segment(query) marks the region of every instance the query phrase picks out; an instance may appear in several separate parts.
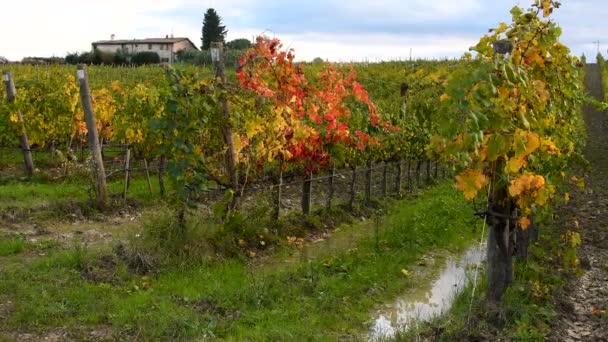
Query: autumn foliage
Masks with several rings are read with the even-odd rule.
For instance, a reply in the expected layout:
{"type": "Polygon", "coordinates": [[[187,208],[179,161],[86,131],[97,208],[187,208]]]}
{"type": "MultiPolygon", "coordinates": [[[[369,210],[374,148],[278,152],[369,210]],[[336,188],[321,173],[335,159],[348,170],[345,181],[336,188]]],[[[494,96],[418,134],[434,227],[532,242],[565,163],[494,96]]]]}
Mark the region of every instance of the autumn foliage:
{"type": "Polygon", "coordinates": [[[447,109],[454,115],[443,135],[433,139],[431,144],[433,149],[443,154],[448,161],[462,168],[456,179],[458,189],[462,191],[467,199],[474,199],[485,195],[485,188],[490,185],[492,193],[506,193],[510,199],[493,199],[506,204],[510,201],[521,210],[521,228],[527,228],[530,221],[528,217],[534,210],[547,204],[555,192],[554,182],[562,178],[569,163],[576,158],[584,133],[580,112],[583,95],[577,57],[570,56],[568,48],[559,41],[561,30],[553,21],[545,20],[559,5],[557,1],[537,0],[528,12],[516,7],[511,10],[513,24],[502,23],[489,34],[484,36],[477,45],[471,48],[477,55],[474,59],[471,54],[464,57],[470,61],[462,69],[452,74],[446,92],[441,98],[447,109]],[[506,39],[512,43],[512,50],[504,55],[496,53],[493,48],[496,43],[506,39]]]}
{"type": "Polygon", "coordinates": [[[332,154],[331,150],[338,148],[355,148],[362,151],[371,145],[378,144],[379,140],[369,133],[375,129],[396,130],[393,126],[383,121],[364,87],[356,81],[356,72],[352,68],[348,74],[343,73],[334,66],[329,65],[319,72],[316,80],[308,80],[300,64],[295,63],[293,49],[283,50],[280,40],[259,36],[253,49],[249,50],[240,62],[237,78],[243,87],[254,92],[266,105],[264,112],[266,126],[250,129],[256,132],[271,132],[272,138],[265,141],[266,149],[264,156],[271,160],[277,157],[288,163],[302,165],[309,169],[322,167],[328,163],[332,154]]]}

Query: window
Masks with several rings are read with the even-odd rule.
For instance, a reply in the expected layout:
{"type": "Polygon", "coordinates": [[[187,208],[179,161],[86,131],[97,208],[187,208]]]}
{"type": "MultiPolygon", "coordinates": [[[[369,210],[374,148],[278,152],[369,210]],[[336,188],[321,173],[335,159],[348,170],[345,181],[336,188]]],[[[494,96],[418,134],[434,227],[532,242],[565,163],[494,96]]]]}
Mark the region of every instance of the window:
{"type": "Polygon", "coordinates": [[[148,44],[148,50],[152,50],[152,46],[154,46],[152,44],[148,44]]]}

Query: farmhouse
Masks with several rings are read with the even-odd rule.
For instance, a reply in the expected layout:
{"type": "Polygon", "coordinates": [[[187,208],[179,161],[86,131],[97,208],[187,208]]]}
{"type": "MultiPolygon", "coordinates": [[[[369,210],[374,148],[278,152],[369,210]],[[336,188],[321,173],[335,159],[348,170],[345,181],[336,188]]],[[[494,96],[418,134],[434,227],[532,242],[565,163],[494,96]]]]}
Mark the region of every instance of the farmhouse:
{"type": "Polygon", "coordinates": [[[168,63],[172,63],[176,61],[178,51],[194,49],[197,50],[197,48],[190,39],[181,37],[150,38],[144,39],[120,40],[115,40],[112,35],[112,40],[104,40],[93,42],[92,45],[93,49],[98,49],[103,52],[108,52],[115,53],[120,50],[128,54],[135,54],[141,52],[155,52],[159,55],[161,62],[168,63]]]}

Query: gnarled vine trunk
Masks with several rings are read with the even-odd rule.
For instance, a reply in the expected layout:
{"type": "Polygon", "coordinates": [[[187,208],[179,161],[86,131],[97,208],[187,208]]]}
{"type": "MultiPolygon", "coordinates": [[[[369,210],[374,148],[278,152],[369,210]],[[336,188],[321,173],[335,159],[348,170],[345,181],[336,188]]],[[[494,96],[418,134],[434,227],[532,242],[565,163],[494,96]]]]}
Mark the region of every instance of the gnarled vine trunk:
{"type": "Polygon", "coordinates": [[[514,233],[517,228],[513,213],[515,207],[508,195],[506,188],[497,189],[490,197],[490,202],[489,209],[486,215],[486,219],[489,229],[487,248],[488,278],[488,283],[489,299],[496,301],[500,301],[507,287],[512,283],[514,275],[513,257],[514,245],[514,233]]]}

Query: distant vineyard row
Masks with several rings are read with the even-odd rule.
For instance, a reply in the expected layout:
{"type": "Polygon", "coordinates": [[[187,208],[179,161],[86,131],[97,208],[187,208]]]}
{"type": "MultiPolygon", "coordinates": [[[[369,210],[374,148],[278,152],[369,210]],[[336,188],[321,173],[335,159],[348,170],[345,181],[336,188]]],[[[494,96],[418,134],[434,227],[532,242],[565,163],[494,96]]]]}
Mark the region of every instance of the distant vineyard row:
{"type": "MultiPolygon", "coordinates": [[[[222,123],[218,99],[226,97],[231,112],[230,125],[234,130],[233,141],[237,156],[238,168],[253,175],[258,170],[273,168],[303,167],[324,168],[331,163],[339,166],[356,164],[368,159],[383,160],[415,159],[424,157],[424,148],[429,142],[443,114],[439,97],[444,91],[445,83],[450,71],[461,62],[457,61],[419,62],[395,62],[355,66],[321,65],[296,65],[309,84],[304,88],[325,87],[325,93],[334,93],[347,83],[360,85],[369,92],[370,108],[363,105],[351,91],[338,100],[346,116],[332,120],[327,115],[317,122],[306,116],[299,117],[302,131],[290,132],[280,115],[276,103],[262,96],[254,89],[248,89],[236,80],[235,69],[228,69],[228,81],[226,90],[219,89],[211,69],[180,66],[168,71],[156,66],[135,68],[95,66],[88,68],[89,78],[99,134],[105,142],[128,143],[146,156],[152,158],[164,155],[171,159],[169,145],[176,141],[188,142],[187,152],[205,163],[207,170],[215,180],[225,177],[223,165],[226,142],[218,129],[222,123]],[[324,156],[303,161],[293,158],[295,142],[310,145],[311,134],[328,134],[334,128],[348,139],[322,139],[316,151],[305,152],[324,156]],[[370,122],[370,110],[375,112],[383,126],[370,122]],[[176,83],[184,87],[181,94],[176,94],[176,83]],[[329,80],[327,70],[331,70],[331,76],[338,79],[329,80]],[[290,148],[286,147],[285,135],[289,140],[290,148]],[[175,116],[180,111],[183,117],[175,116]]],[[[42,147],[52,143],[59,149],[65,150],[85,142],[87,131],[80,103],[75,68],[70,66],[37,66],[9,65],[17,90],[15,104],[8,105],[3,91],[0,107],[0,146],[17,146],[22,125],[17,120],[17,110],[23,115],[25,128],[32,146],[42,147]]],[[[323,105],[315,100],[311,100],[307,107],[323,105]]]]}

